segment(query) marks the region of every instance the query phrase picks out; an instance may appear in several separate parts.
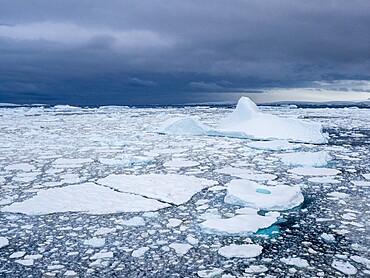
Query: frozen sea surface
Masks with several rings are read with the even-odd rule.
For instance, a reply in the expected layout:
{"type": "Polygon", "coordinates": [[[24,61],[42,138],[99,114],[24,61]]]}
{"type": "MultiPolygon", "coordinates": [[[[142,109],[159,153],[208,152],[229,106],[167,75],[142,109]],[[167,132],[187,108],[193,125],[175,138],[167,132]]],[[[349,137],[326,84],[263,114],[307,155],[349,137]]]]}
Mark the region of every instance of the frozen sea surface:
{"type": "Polygon", "coordinates": [[[370,109],[294,109],[286,107],[260,107],[264,121],[270,114],[285,118],[321,123],[329,135],[328,143],[320,144],[290,142],[283,137],[269,141],[206,135],[204,129],[215,129],[234,110],[226,108],[194,107],[174,108],[137,108],[117,107],[83,108],[66,106],[52,108],[32,107],[0,108],[0,277],[280,277],[368,277],[370,273],[369,185],[370,181],[370,109]],[[171,134],[158,133],[158,129],[169,119],[186,119],[172,126],[171,134]]]}

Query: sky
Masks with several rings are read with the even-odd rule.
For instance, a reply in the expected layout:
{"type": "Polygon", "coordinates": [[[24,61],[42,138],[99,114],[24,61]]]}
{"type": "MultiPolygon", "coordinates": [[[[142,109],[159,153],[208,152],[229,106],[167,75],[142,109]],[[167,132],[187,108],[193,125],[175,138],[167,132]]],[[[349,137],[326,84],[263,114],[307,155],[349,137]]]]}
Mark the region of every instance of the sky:
{"type": "Polygon", "coordinates": [[[8,1],[0,0],[0,103],[28,103],[98,105],[173,104],[234,101],[242,95],[248,95],[260,102],[295,100],[312,101],[361,101],[370,99],[370,0],[338,0],[334,1],[300,0],[269,1],[261,0],[224,0],[182,1],[172,0],[144,1],[140,0],[126,1],[90,1],[48,0],[8,1]]]}

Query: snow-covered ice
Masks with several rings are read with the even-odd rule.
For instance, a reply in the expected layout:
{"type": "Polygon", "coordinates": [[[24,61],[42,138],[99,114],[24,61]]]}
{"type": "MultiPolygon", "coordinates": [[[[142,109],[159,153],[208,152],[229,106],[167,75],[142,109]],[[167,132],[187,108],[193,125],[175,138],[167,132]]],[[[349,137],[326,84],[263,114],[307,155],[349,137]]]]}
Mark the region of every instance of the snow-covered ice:
{"type": "Polygon", "coordinates": [[[347,275],[354,275],[357,273],[357,269],[351,264],[348,262],[338,260],[334,260],[332,264],[332,267],[338,270],[344,274],[347,275]]]}
{"type": "Polygon", "coordinates": [[[296,165],[317,167],[326,166],[327,164],[331,159],[330,155],[325,151],[320,151],[318,152],[298,152],[281,154],[277,154],[277,155],[281,160],[284,164],[292,165],[296,165]]]}
{"type": "Polygon", "coordinates": [[[154,174],[150,174],[146,175],[110,175],[97,181],[100,184],[119,190],[119,191],[137,194],[151,198],[154,198],[166,202],[178,205],[186,202],[196,193],[209,186],[217,184],[215,181],[190,176],[171,174],[166,175],[154,174]]]}
{"type": "Polygon", "coordinates": [[[8,245],[9,245],[9,240],[5,237],[0,237],[0,248],[4,247],[8,245]]]}
{"type": "Polygon", "coordinates": [[[288,170],[288,172],[299,175],[306,176],[333,176],[337,175],[341,173],[341,171],[335,169],[327,168],[323,168],[305,167],[298,167],[300,168],[295,168],[288,170]]]}
{"type": "Polygon", "coordinates": [[[235,258],[233,257],[242,258],[251,258],[259,256],[262,253],[263,247],[259,245],[255,244],[244,244],[240,245],[232,244],[227,246],[221,247],[218,251],[218,253],[222,256],[228,258],[235,258]]]}
{"type": "Polygon", "coordinates": [[[295,207],[299,205],[303,202],[304,198],[299,187],[295,187],[284,185],[280,185],[270,186],[262,185],[252,181],[240,179],[241,180],[232,180],[228,185],[227,190],[227,194],[225,197],[225,202],[231,204],[266,210],[287,210],[295,207]]]}
{"type": "Polygon", "coordinates": [[[309,262],[308,264],[307,260],[297,257],[287,257],[289,258],[284,258],[280,259],[280,261],[288,265],[295,266],[299,268],[304,268],[309,267],[309,262]]]}
{"type": "Polygon", "coordinates": [[[154,199],[150,199],[137,195],[126,193],[121,193],[105,187],[99,186],[93,183],[84,183],[86,184],[73,185],[57,188],[53,188],[39,191],[36,196],[30,198],[22,202],[16,202],[8,206],[2,208],[1,211],[6,212],[16,212],[31,215],[39,215],[60,212],[83,212],[91,214],[102,214],[123,212],[146,211],[156,210],[170,206],[154,199]]]}

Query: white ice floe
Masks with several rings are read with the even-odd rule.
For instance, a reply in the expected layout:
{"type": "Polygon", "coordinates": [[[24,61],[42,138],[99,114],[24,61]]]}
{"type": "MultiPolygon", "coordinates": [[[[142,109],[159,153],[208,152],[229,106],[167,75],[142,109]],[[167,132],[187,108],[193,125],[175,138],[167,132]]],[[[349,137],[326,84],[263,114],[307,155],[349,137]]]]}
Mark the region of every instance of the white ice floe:
{"type": "Polygon", "coordinates": [[[283,163],[289,165],[295,165],[308,166],[317,167],[326,166],[327,164],[331,159],[330,155],[325,151],[321,151],[317,152],[299,152],[280,154],[276,154],[276,156],[280,158],[283,163]]]}
{"type": "Polygon", "coordinates": [[[339,170],[328,168],[324,168],[304,167],[297,167],[299,168],[294,168],[287,171],[290,173],[291,173],[303,176],[333,176],[337,175],[341,173],[339,170]]]}
{"type": "Polygon", "coordinates": [[[223,174],[225,174],[245,179],[257,181],[264,181],[273,180],[277,178],[277,176],[273,174],[265,173],[256,173],[249,169],[237,168],[228,166],[223,168],[215,170],[215,172],[223,174]]]}
{"type": "Polygon", "coordinates": [[[83,212],[91,214],[102,214],[124,212],[132,212],[156,210],[170,206],[153,199],[145,198],[141,196],[125,193],[120,193],[108,188],[91,183],[74,185],[58,188],[53,188],[39,191],[36,196],[30,198],[22,202],[16,202],[1,209],[2,212],[13,212],[22,213],[30,215],[34,215],[47,214],[61,212],[83,212]]]}
{"type": "Polygon", "coordinates": [[[217,128],[220,131],[232,134],[258,139],[284,139],[297,142],[318,143],[327,143],[327,138],[323,133],[321,124],[312,122],[308,122],[297,119],[287,118],[283,118],[273,115],[260,112],[257,106],[248,97],[242,97],[238,102],[236,109],[228,117],[221,121],[217,128]]]}
{"type": "Polygon", "coordinates": [[[193,246],[189,244],[185,243],[172,243],[168,246],[173,249],[174,249],[177,254],[183,256],[181,255],[185,255],[193,246]]]}
{"type": "Polygon", "coordinates": [[[331,177],[310,177],[312,178],[308,178],[308,181],[315,183],[320,183],[325,184],[329,183],[333,184],[337,184],[342,183],[338,180],[334,179],[331,177]]]}
{"type": "Polygon", "coordinates": [[[21,258],[27,253],[23,251],[18,251],[13,253],[8,257],[12,259],[18,258],[21,258]]]}
{"type": "Polygon", "coordinates": [[[144,226],[146,222],[145,221],[142,217],[141,217],[135,216],[137,217],[133,217],[127,220],[119,220],[115,222],[118,224],[128,226],[144,226]]]}
{"type": "Polygon", "coordinates": [[[59,158],[55,160],[52,165],[56,168],[76,168],[84,166],[82,165],[84,164],[93,162],[93,160],[89,158],[79,158],[71,159],[63,158],[59,158]]]}
{"type": "Polygon", "coordinates": [[[178,205],[189,201],[192,196],[206,187],[217,184],[217,182],[202,178],[198,178],[191,176],[171,174],[166,175],[160,174],[149,174],[147,175],[110,175],[105,178],[98,180],[99,184],[105,185],[123,192],[127,192],[137,194],[151,198],[153,198],[178,205]]]}
{"type": "Polygon", "coordinates": [[[304,268],[309,267],[309,263],[304,259],[296,257],[287,257],[289,258],[284,258],[280,259],[280,261],[288,265],[295,266],[299,268],[304,268]]]}
{"type": "Polygon", "coordinates": [[[216,268],[208,270],[201,270],[197,272],[197,275],[202,278],[212,278],[221,277],[223,270],[216,268]]]}
{"type": "Polygon", "coordinates": [[[32,259],[18,259],[20,260],[15,260],[16,263],[26,266],[32,266],[34,264],[34,260],[32,259]]]}
{"type": "Polygon", "coordinates": [[[110,252],[102,252],[104,251],[96,253],[91,257],[89,258],[92,260],[103,259],[112,258],[114,256],[113,252],[109,251],[110,252]]]}
{"type": "Polygon", "coordinates": [[[170,218],[172,219],[169,219],[167,224],[166,226],[170,228],[177,227],[183,223],[184,222],[180,219],[170,218]]]}
{"type": "Polygon", "coordinates": [[[332,234],[322,233],[320,236],[321,239],[326,242],[334,242],[336,241],[334,236],[332,234]]]}
{"type": "Polygon", "coordinates": [[[174,168],[181,168],[190,167],[194,167],[199,165],[199,163],[195,161],[183,160],[173,160],[166,162],[162,165],[165,167],[174,168]]]}
{"type": "Polygon", "coordinates": [[[266,266],[262,265],[252,265],[250,266],[243,271],[246,273],[263,273],[268,271],[268,268],[266,266]]]}
{"type": "Polygon", "coordinates": [[[367,174],[362,174],[362,176],[366,179],[370,180],[370,173],[365,173],[367,174]]]}
{"type": "Polygon", "coordinates": [[[346,193],[342,192],[331,192],[327,194],[328,196],[333,197],[339,199],[344,199],[349,197],[350,195],[346,193]]]}
{"type": "Polygon", "coordinates": [[[365,187],[370,187],[370,181],[352,181],[350,182],[356,186],[365,187]]]}
{"type": "Polygon", "coordinates": [[[304,198],[299,187],[293,187],[285,185],[268,186],[262,185],[252,181],[240,179],[242,180],[232,180],[228,185],[227,190],[227,194],[224,199],[226,203],[259,209],[268,210],[287,210],[295,207],[301,204],[304,200],[304,198]]]}
{"type": "Polygon", "coordinates": [[[357,269],[351,264],[348,262],[341,261],[337,260],[334,260],[331,266],[334,268],[347,275],[353,275],[357,273],[357,269]]]}
{"type": "Polygon", "coordinates": [[[86,240],[85,240],[83,244],[86,245],[91,246],[97,248],[103,247],[105,244],[105,240],[106,239],[102,238],[93,237],[93,238],[86,240]]]}
{"type": "Polygon", "coordinates": [[[257,214],[258,210],[256,210],[249,208],[246,214],[238,215],[230,218],[224,219],[217,219],[213,218],[205,221],[200,224],[201,228],[208,234],[231,235],[249,235],[256,232],[260,229],[267,228],[274,224],[277,220],[280,215],[278,212],[269,212],[264,216],[257,214]]]}
{"type": "Polygon", "coordinates": [[[232,245],[221,247],[218,251],[219,255],[220,255],[227,258],[235,258],[233,257],[242,258],[251,258],[259,256],[262,253],[263,247],[259,245],[255,244],[245,244],[241,245],[231,244],[232,245]]]}
{"type": "Polygon", "coordinates": [[[22,171],[27,172],[32,171],[36,169],[35,166],[32,165],[27,163],[19,163],[15,164],[12,164],[4,167],[5,170],[10,171],[22,171]]]}
{"type": "Polygon", "coordinates": [[[0,248],[4,247],[8,245],[9,245],[9,240],[5,237],[0,237],[0,248]]]}
{"type": "Polygon", "coordinates": [[[297,149],[301,147],[301,145],[297,144],[290,143],[288,140],[272,140],[270,141],[254,141],[247,143],[247,146],[254,149],[267,150],[279,151],[282,150],[288,150],[297,149]]]}
{"type": "Polygon", "coordinates": [[[358,263],[364,264],[369,270],[370,268],[370,259],[367,259],[367,258],[355,255],[349,257],[354,261],[358,263]]]}
{"type": "Polygon", "coordinates": [[[236,109],[226,118],[220,122],[216,129],[207,126],[190,117],[184,118],[175,118],[166,120],[157,130],[157,132],[167,134],[190,135],[200,135],[221,136],[270,140],[276,139],[283,140],[288,140],[297,142],[318,143],[327,143],[327,135],[322,133],[322,127],[320,123],[309,122],[291,118],[282,118],[275,115],[267,114],[260,112],[257,106],[248,97],[242,97],[238,102],[236,109]]]}
{"type": "Polygon", "coordinates": [[[134,257],[141,257],[145,255],[145,254],[149,249],[149,247],[142,247],[138,249],[133,251],[131,255],[134,257]]]}
{"type": "Polygon", "coordinates": [[[120,167],[129,166],[133,166],[149,164],[153,162],[153,158],[151,157],[127,156],[129,155],[125,156],[112,158],[99,158],[100,163],[112,166],[122,166],[120,167]]]}

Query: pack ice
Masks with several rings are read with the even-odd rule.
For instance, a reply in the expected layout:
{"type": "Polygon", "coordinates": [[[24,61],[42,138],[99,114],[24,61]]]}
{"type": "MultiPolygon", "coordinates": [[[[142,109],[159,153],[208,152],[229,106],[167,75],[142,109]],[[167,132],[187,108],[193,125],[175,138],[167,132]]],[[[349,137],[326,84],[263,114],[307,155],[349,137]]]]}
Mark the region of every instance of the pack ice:
{"type": "Polygon", "coordinates": [[[215,129],[207,126],[190,117],[186,118],[176,118],[167,120],[156,130],[160,133],[169,134],[196,135],[225,136],[230,137],[258,139],[271,140],[277,139],[280,140],[287,140],[295,142],[317,143],[320,144],[327,142],[327,135],[322,133],[322,124],[290,118],[284,118],[269,114],[262,113],[253,101],[246,97],[242,97],[238,102],[236,109],[227,117],[221,121],[215,129]]]}

